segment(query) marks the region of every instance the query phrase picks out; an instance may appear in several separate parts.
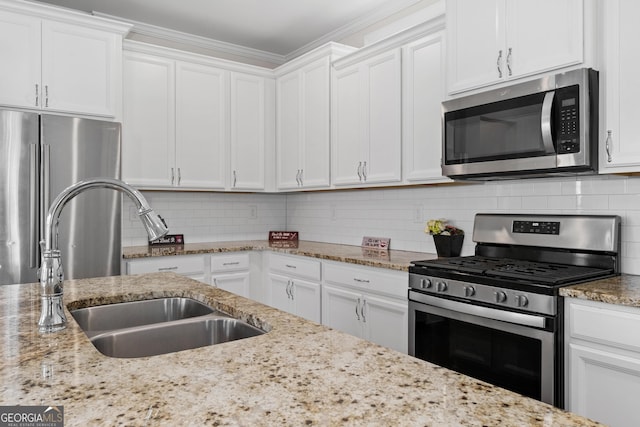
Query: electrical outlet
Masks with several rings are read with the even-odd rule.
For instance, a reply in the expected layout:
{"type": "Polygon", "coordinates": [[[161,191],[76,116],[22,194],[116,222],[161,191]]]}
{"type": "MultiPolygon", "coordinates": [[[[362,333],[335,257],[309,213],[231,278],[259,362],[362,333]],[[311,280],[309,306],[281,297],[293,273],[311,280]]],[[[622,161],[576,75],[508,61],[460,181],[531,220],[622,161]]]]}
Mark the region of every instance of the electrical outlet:
{"type": "Polygon", "coordinates": [[[416,205],[414,208],[414,222],[417,223],[422,223],[423,221],[423,209],[422,205],[416,205]]]}
{"type": "Polygon", "coordinates": [[[331,204],[330,207],[330,215],[331,221],[335,221],[337,220],[336,211],[336,206],[333,204],[331,204]]]}
{"type": "Polygon", "coordinates": [[[249,219],[257,219],[257,205],[249,205],[249,219]]]}

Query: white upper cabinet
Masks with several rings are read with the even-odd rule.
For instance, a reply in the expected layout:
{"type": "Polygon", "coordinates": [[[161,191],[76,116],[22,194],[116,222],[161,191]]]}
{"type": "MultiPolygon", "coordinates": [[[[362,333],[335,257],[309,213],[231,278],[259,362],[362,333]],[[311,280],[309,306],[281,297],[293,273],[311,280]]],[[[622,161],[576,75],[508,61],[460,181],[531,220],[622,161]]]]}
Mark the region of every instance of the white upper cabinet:
{"type": "Polygon", "coordinates": [[[282,190],[326,188],[330,186],[330,84],[331,60],[355,50],[355,48],[329,43],[284,65],[276,70],[276,136],[277,188],[282,190]]]}
{"type": "Polygon", "coordinates": [[[332,79],[332,108],[331,112],[332,142],[332,183],[337,186],[362,186],[393,183],[401,181],[401,59],[400,48],[395,48],[388,51],[356,61],[345,58],[334,63],[335,68],[332,79]]]}
{"type": "Polygon", "coordinates": [[[637,102],[640,96],[640,76],[638,72],[640,65],[640,51],[637,44],[640,39],[640,26],[636,20],[640,13],[640,2],[629,0],[608,0],[599,4],[601,8],[598,14],[601,19],[602,44],[600,63],[600,92],[601,96],[600,129],[600,172],[610,173],[623,172],[640,172],[640,138],[637,102]]]}
{"type": "Polygon", "coordinates": [[[4,11],[0,11],[0,55],[4,64],[11,64],[11,66],[0,66],[0,103],[7,106],[34,108],[41,108],[40,94],[41,90],[41,38],[40,34],[41,20],[37,18],[4,11]]]}
{"type": "Polygon", "coordinates": [[[178,173],[177,185],[189,188],[225,189],[227,157],[226,149],[229,139],[228,112],[228,86],[229,73],[218,68],[179,61],[176,65],[176,166],[178,173]]]}
{"type": "Polygon", "coordinates": [[[230,149],[231,157],[231,189],[248,190],[263,190],[265,186],[265,158],[266,136],[266,78],[243,73],[231,72],[231,106],[230,110],[231,120],[231,145],[230,149]]]}
{"type": "Polygon", "coordinates": [[[403,71],[403,108],[402,112],[403,122],[402,140],[403,150],[403,179],[406,184],[437,182],[451,182],[448,178],[442,176],[441,167],[441,149],[442,145],[441,118],[441,103],[445,99],[444,76],[444,31],[439,31],[404,46],[402,51],[403,71]]]}
{"type": "Polygon", "coordinates": [[[227,64],[210,58],[134,42],[127,42],[124,63],[123,178],[132,184],[144,188],[156,188],[194,190],[212,190],[237,189],[260,190],[265,188],[265,143],[271,134],[267,109],[269,79],[256,75],[242,73],[217,66],[227,64]]]}
{"type": "Polygon", "coordinates": [[[135,186],[157,188],[170,187],[175,179],[175,62],[165,58],[134,52],[124,52],[124,97],[122,139],[122,178],[130,184],[135,186]]]}
{"type": "Polygon", "coordinates": [[[584,59],[584,0],[447,0],[446,6],[447,34],[447,85],[449,93],[455,93],[534,74],[582,63],[584,59]]]}
{"type": "Polygon", "coordinates": [[[51,8],[16,4],[17,11],[0,10],[0,55],[6,65],[0,71],[0,104],[7,106],[61,112],[114,117],[119,113],[122,72],[122,37],[128,30],[129,26],[93,17],[79,17],[70,11],[68,17],[60,11],[52,12],[54,19],[42,19],[51,8]]]}

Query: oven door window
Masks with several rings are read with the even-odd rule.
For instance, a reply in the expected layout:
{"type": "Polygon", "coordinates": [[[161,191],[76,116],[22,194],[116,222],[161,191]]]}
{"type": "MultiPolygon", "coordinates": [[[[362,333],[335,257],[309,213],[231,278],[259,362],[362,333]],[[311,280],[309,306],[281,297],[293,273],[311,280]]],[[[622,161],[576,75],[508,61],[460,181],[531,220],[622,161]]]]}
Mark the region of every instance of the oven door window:
{"type": "Polygon", "coordinates": [[[543,354],[542,342],[538,339],[448,318],[433,314],[417,311],[415,322],[415,356],[419,358],[536,399],[541,400],[542,353],[543,354]]]}
{"type": "Polygon", "coordinates": [[[544,144],[541,128],[543,119],[542,115],[545,92],[445,113],[445,164],[450,165],[512,159],[548,156],[549,151],[544,144]]]}

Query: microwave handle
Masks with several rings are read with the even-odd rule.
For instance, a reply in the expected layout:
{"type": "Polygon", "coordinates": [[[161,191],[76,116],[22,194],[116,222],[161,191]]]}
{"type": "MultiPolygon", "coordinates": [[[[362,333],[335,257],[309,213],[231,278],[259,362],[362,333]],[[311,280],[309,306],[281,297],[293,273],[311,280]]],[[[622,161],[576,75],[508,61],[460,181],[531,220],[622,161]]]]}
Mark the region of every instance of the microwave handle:
{"type": "Polygon", "coordinates": [[[555,91],[548,91],[545,95],[542,105],[541,118],[541,131],[543,144],[545,149],[545,153],[550,154],[555,154],[555,149],[553,143],[553,139],[551,129],[552,114],[552,110],[555,93],[555,91]]]}

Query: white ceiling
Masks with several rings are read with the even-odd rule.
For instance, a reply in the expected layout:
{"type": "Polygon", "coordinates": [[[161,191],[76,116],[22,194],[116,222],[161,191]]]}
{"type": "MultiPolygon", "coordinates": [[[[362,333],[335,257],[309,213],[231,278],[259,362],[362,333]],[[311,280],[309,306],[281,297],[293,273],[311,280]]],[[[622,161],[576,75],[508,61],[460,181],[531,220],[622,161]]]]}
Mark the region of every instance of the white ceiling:
{"type": "Polygon", "coordinates": [[[38,0],[42,2],[74,9],[118,17],[153,25],[257,50],[285,56],[327,35],[364,20],[372,23],[409,6],[419,0],[38,0]]]}

